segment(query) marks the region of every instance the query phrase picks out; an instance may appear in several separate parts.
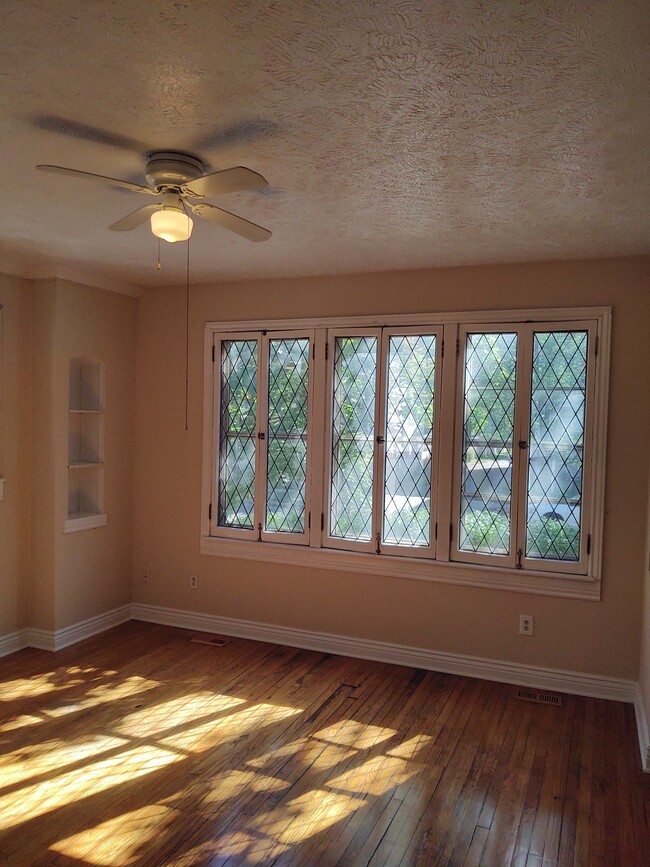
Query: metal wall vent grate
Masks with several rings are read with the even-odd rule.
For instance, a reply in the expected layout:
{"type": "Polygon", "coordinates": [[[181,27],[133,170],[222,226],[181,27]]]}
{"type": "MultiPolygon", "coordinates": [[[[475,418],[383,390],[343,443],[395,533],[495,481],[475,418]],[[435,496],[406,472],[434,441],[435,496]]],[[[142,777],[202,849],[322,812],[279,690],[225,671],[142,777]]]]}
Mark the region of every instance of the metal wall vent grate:
{"type": "Polygon", "coordinates": [[[557,706],[562,706],[562,697],[549,693],[526,688],[518,688],[516,695],[517,699],[543,704],[557,706]]]}

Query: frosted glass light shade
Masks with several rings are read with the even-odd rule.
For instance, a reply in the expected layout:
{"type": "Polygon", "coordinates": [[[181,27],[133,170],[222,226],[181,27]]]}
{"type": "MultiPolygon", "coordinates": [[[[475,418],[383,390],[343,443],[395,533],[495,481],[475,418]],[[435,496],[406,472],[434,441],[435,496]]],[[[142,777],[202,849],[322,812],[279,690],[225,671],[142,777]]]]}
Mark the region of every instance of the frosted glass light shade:
{"type": "Polygon", "coordinates": [[[151,228],[154,235],[170,243],[188,240],[192,232],[193,224],[193,220],[182,211],[174,209],[166,208],[155,212],[151,216],[151,228]]]}

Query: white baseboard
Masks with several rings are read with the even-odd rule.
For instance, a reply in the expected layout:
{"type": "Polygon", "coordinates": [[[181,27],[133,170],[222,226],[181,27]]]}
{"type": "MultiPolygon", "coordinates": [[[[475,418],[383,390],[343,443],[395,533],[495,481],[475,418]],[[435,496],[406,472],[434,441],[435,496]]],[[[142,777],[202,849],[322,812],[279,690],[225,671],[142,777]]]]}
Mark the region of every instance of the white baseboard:
{"type": "Polygon", "coordinates": [[[28,641],[28,629],[22,629],[2,636],[0,636],[0,658],[23,649],[29,646],[28,641]]]}
{"type": "Polygon", "coordinates": [[[0,637],[0,657],[28,647],[49,651],[56,651],[62,649],[131,619],[131,606],[128,604],[112,610],[76,623],[56,631],[33,628],[28,628],[0,637]]]}
{"type": "Polygon", "coordinates": [[[647,715],[646,714],[642,693],[639,685],[637,685],[634,702],[641,759],[643,769],[646,773],[650,773],[650,738],[647,715]]]}
{"type": "Polygon", "coordinates": [[[515,663],[437,651],[428,649],[320,632],[307,631],[293,628],[143,604],[134,603],[131,608],[133,619],[245,638],[436,671],[611,700],[635,703],[637,684],[633,681],[575,672],[531,666],[515,663]]]}
{"type": "Polygon", "coordinates": [[[53,650],[59,650],[113,627],[119,625],[132,619],[130,603],[120,607],[90,618],[56,631],[53,635],[54,641],[53,650]]]}

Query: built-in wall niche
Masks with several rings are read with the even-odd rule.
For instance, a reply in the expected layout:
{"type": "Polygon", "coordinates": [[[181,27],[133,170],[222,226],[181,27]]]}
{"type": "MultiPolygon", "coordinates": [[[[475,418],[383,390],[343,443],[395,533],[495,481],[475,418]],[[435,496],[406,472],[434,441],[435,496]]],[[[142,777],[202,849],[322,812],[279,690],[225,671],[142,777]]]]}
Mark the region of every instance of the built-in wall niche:
{"type": "Polygon", "coordinates": [[[69,375],[68,454],[68,515],[64,528],[67,533],[103,526],[107,523],[107,516],[103,509],[104,456],[104,367],[101,361],[85,358],[74,358],[70,360],[69,375]]]}

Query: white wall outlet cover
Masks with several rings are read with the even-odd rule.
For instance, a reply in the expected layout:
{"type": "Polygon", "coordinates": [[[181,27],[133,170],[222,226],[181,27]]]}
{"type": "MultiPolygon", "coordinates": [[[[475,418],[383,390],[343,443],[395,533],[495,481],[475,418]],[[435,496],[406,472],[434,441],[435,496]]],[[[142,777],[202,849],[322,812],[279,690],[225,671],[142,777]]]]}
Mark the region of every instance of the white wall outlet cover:
{"type": "Polygon", "coordinates": [[[526,635],[534,635],[534,617],[531,615],[519,615],[519,634],[526,635]]]}

